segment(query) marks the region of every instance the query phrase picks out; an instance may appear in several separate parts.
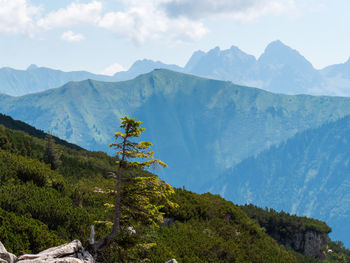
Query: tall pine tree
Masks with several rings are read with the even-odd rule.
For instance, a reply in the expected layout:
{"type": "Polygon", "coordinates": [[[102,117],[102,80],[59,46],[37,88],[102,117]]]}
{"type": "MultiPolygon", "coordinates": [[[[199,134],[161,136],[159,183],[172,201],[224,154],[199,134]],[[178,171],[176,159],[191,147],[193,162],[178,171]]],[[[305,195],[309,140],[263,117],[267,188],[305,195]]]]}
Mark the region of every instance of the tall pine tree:
{"type": "Polygon", "coordinates": [[[114,176],[116,179],[115,191],[116,197],[113,207],[113,216],[112,229],[109,235],[108,235],[98,242],[91,244],[94,252],[97,252],[109,246],[116,238],[121,229],[122,206],[127,206],[129,210],[133,210],[132,214],[138,220],[151,222],[161,221],[162,217],[162,213],[160,212],[161,206],[157,201],[161,200],[173,205],[168,199],[169,195],[174,193],[172,187],[161,180],[156,176],[152,175],[146,176],[140,170],[149,168],[168,167],[165,163],[157,159],[152,158],[155,152],[151,151],[152,142],[139,142],[135,141],[145,129],[140,127],[141,122],[125,116],[121,118],[121,126],[122,132],[116,132],[115,135],[116,142],[109,146],[115,148],[118,157],[117,166],[117,172],[114,176]],[[132,172],[125,176],[127,170],[137,172],[132,172]]]}

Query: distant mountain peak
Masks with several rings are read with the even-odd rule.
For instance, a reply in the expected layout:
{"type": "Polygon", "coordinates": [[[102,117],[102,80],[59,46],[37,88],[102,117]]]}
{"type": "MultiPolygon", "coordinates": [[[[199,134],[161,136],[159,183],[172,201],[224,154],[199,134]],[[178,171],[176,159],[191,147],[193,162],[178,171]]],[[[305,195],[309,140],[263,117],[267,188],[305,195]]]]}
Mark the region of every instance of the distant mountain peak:
{"type": "Polygon", "coordinates": [[[270,42],[267,47],[272,46],[278,47],[278,46],[282,47],[286,47],[290,48],[280,40],[276,40],[271,42],[270,42]]]}
{"type": "Polygon", "coordinates": [[[201,50],[198,50],[194,52],[192,56],[197,56],[206,54],[205,53],[205,52],[201,50]]]}
{"type": "Polygon", "coordinates": [[[175,65],[169,65],[164,63],[160,61],[156,61],[148,59],[141,59],[143,60],[138,60],[134,62],[132,66],[130,67],[129,71],[138,70],[144,69],[145,71],[147,68],[147,72],[149,72],[156,68],[167,68],[175,70],[178,70],[178,68],[181,68],[175,65]]]}
{"type": "Polygon", "coordinates": [[[150,59],[145,58],[140,60],[139,60],[135,62],[135,64],[140,63],[159,63],[159,61],[155,61],[150,59]]]}
{"type": "Polygon", "coordinates": [[[200,59],[206,55],[206,53],[204,51],[200,50],[196,51],[195,51],[190,58],[185,66],[185,68],[187,71],[191,71],[196,65],[200,59]]]}
{"type": "Polygon", "coordinates": [[[36,64],[32,64],[27,68],[28,72],[30,70],[34,70],[39,68],[36,64]]]}
{"type": "Polygon", "coordinates": [[[219,49],[221,48],[217,46],[217,47],[214,48],[208,51],[208,54],[218,54],[221,50],[219,49]]]}
{"type": "Polygon", "coordinates": [[[231,51],[238,52],[243,52],[241,49],[236,46],[232,45],[229,50],[231,51]]]}
{"type": "Polygon", "coordinates": [[[118,72],[113,76],[114,80],[120,81],[125,80],[129,80],[135,78],[139,75],[151,72],[155,69],[167,69],[180,72],[184,69],[176,65],[170,64],[166,64],[160,61],[156,61],[148,59],[141,59],[143,60],[138,60],[134,62],[128,71],[122,72],[118,72]]]}
{"type": "Polygon", "coordinates": [[[299,52],[286,45],[281,41],[279,39],[268,44],[262,56],[265,54],[277,55],[283,53],[289,53],[293,52],[296,56],[296,54],[300,55],[299,52]]]}
{"type": "Polygon", "coordinates": [[[130,71],[140,71],[138,70],[144,71],[150,69],[150,71],[155,67],[159,67],[162,63],[158,61],[154,61],[149,59],[141,59],[143,60],[138,60],[133,63],[129,70],[130,71]]]}
{"type": "Polygon", "coordinates": [[[276,40],[267,45],[263,54],[258,59],[259,63],[269,65],[267,64],[282,65],[288,65],[297,68],[301,66],[306,67],[310,69],[313,68],[312,64],[303,56],[296,50],[286,45],[282,42],[280,40],[276,40]]]}

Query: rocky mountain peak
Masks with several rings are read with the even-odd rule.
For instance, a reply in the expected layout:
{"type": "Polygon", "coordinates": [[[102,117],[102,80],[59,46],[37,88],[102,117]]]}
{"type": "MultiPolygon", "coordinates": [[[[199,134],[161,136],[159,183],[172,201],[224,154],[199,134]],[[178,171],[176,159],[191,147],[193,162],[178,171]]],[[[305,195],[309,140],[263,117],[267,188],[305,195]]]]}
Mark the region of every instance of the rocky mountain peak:
{"type": "Polygon", "coordinates": [[[39,68],[37,65],[33,64],[31,64],[27,69],[27,71],[34,70],[39,68]]]}

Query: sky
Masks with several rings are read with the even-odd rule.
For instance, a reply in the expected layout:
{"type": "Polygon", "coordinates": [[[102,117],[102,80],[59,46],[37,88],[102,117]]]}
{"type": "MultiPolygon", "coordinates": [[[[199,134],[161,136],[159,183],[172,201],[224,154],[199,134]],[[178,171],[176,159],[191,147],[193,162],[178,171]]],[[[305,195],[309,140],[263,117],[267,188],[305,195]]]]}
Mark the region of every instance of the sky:
{"type": "Polygon", "coordinates": [[[350,19],[350,0],[344,0],[49,0],[0,0],[0,67],[10,67],[18,69],[25,69],[31,64],[68,71],[77,70],[86,70],[94,73],[109,74],[128,69],[136,60],[145,58],[177,65],[184,66],[193,53],[198,50],[207,51],[217,46],[224,50],[234,45],[249,54],[259,57],[269,43],[277,39],[301,53],[318,69],[334,64],[346,62],[350,56],[350,35],[349,31],[350,19]]]}

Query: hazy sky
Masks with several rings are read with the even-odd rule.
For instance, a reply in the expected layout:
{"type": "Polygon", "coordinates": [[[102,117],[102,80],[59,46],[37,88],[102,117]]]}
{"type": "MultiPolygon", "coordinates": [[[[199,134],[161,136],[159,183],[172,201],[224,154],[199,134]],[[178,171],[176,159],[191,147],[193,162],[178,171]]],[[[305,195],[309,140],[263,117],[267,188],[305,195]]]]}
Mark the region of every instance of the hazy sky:
{"type": "Polygon", "coordinates": [[[318,69],[331,64],[344,63],[350,56],[350,0],[344,0],[79,0],[0,0],[0,67],[7,66],[20,69],[26,68],[31,64],[35,64],[65,70],[87,70],[97,73],[109,73],[130,67],[135,60],[147,58],[183,66],[195,50],[207,51],[217,46],[224,50],[234,45],[258,58],[268,43],[278,39],[300,52],[318,69]]]}

